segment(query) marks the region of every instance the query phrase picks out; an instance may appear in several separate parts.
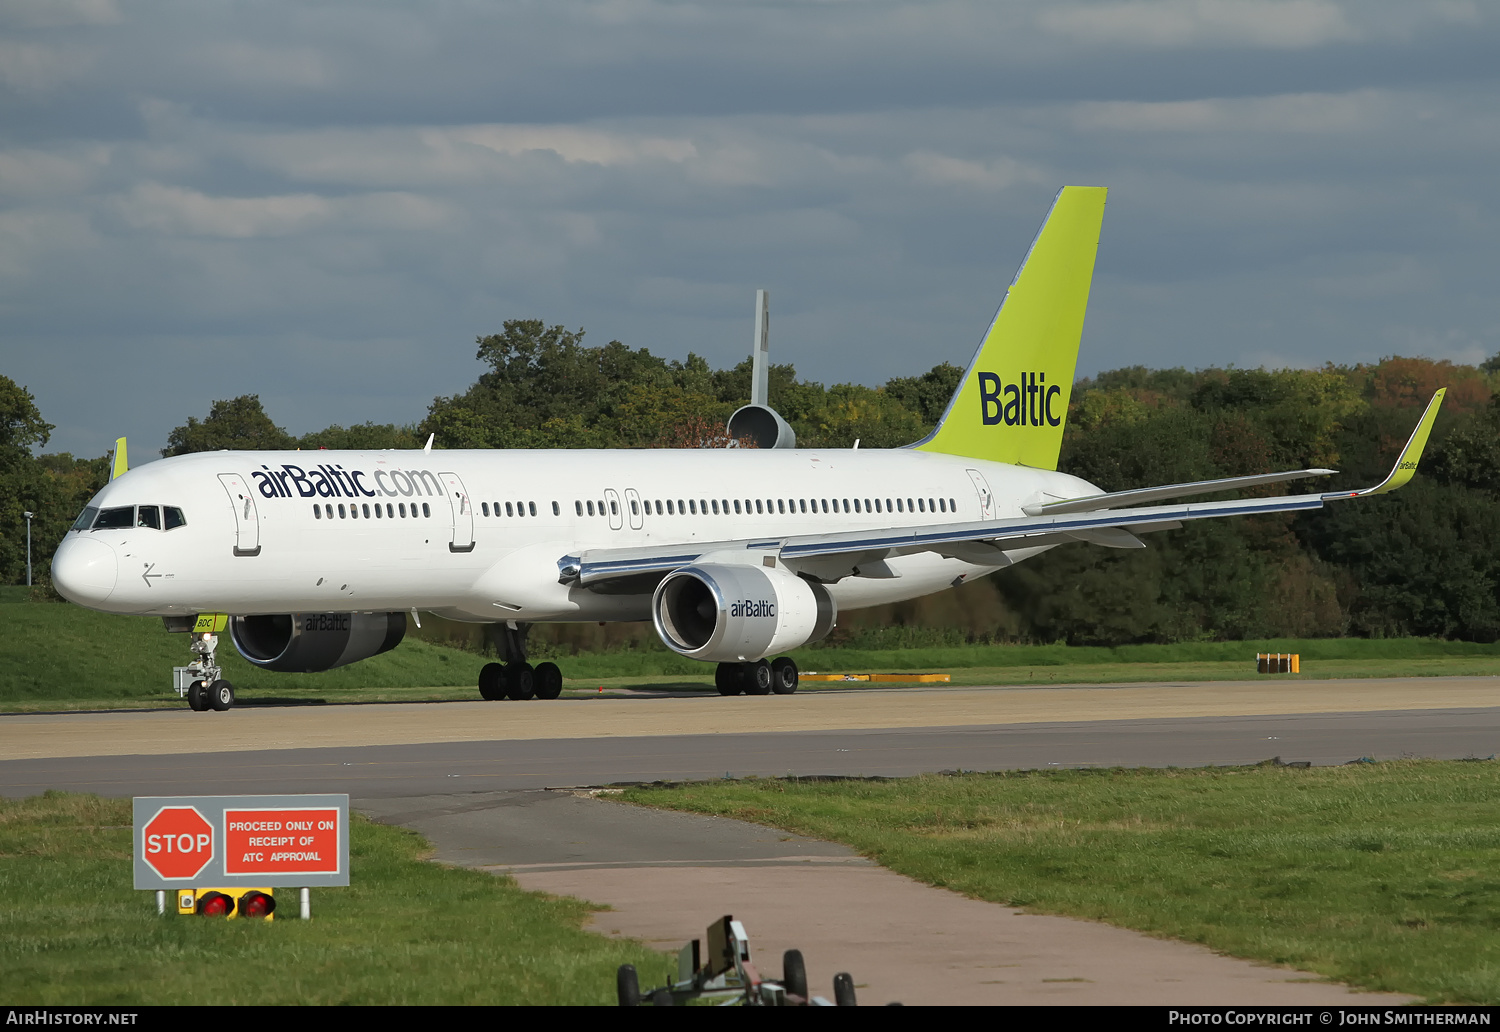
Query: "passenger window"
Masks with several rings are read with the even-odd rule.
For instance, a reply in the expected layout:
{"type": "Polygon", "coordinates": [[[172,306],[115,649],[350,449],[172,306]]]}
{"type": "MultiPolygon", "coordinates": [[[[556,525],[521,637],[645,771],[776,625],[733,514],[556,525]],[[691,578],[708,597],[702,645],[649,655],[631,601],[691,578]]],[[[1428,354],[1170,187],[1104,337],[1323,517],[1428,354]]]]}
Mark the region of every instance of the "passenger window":
{"type": "Polygon", "coordinates": [[[946,500],[939,498],[939,508],[941,512],[946,512],[947,510],[946,500]]]}
{"type": "Polygon", "coordinates": [[[398,503],[398,508],[399,516],[404,519],[408,515],[405,503],[398,503]]]}
{"type": "Polygon", "coordinates": [[[367,502],[361,504],[363,518],[367,519],[371,518],[370,508],[367,502]]]}
{"type": "Polygon", "coordinates": [[[137,513],[136,526],[151,529],[160,529],[160,512],[157,506],[144,506],[138,506],[137,513]]]}
{"type": "Polygon", "coordinates": [[[934,499],[930,498],[927,499],[928,509],[929,512],[938,512],[934,499]]]}
{"type": "Polygon", "coordinates": [[[956,500],[950,497],[948,501],[949,507],[949,512],[952,513],[957,511],[956,504],[956,500]]]}
{"type": "Polygon", "coordinates": [[[740,500],[736,499],[733,504],[735,514],[741,514],[741,505],[740,500]]]}
{"type": "Polygon", "coordinates": [[[93,525],[93,529],[125,529],[133,526],[135,510],[133,506],[104,509],[99,514],[93,525]]]}
{"type": "Polygon", "coordinates": [[[587,501],[587,514],[591,517],[595,515],[594,504],[592,500],[587,501]]]}
{"type": "Polygon", "coordinates": [[[512,503],[508,502],[505,503],[505,507],[506,517],[514,517],[513,507],[512,503]]]}
{"type": "Polygon", "coordinates": [[[346,518],[345,506],[341,502],[338,506],[338,515],[341,520],[346,518]]]}
{"type": "Polygon", "coordinates": [[[381,503],[376,503],[374,507],[374,516],[378,519],[383,517],[382,508],[381,503]]]}
{"type": "Polygon", "coordinates": [[[777,509],[778,513],[783,514],[785,513],[785,505],[783,500],[777,498],[777,509]]]}
{"type": "Polygon", "coordinates": [[[611,515],[618,515],[618,505],[614,500],[610,500],[610,511],[611,515]]]}
{"type": "Polygon", "coordinates": [[[711,501],[712,514],[717,515],[719,514],[720,510],[719,500],[716,499],[711,501]]]}
{"type": "Polygon", "coordinates": [[[871,511],[871,499],[865,499],[865,510],[867,514],[871,511]]]}
{"type": "Polygon", "coordinates": [[[560,506],[558,502],[554,500],[551,504],[554,516],[560,516],[560,506]]]}
{"type": "Polygon", "coordinates": [[[580,500],[575,500],[575,512],[577,516],[581,516],[584,514],[583,505],[580,500]]]}
{"type": "Polygon", "coordinates": [[[730,507],[730,503],[728,499],[723,499],[720,503],[722,514],[729,515],[730,507]]]}
{"type": "Polygon", "coordinates": [[[843,512],[847,514],[851,511],[850,503],[849,499],[843,499],[843,512]]]}
{"type": "Polygon", "coordinates": [[[524,517],[526,513],[525,503],[519,501],[515,503],[515,511],[517,517],[524,517]]]}
{"type": "Polygon", "coordinates": [[[798,500],[800,508],[800,512],[805,514],[807,511],[806,499],[798,500]]]}
{"type": "Polygon", "coordinates": [[[682,515],[687,514],[687,510],[686,503],[680,499],[677,502],[677,514],[682,515]]]}
{"type": "Polygon", "coordinates": [[[917,503],[919,512],[927,512],[924,499],[918,498],[917,503]]]}
{"type": "Polygon", "coordinates": [[[486,500],[486,502],[482,502],[481,507],[482,515],[488,517],[490,514],[489,504],[486,500]]]}
{"type": "Polygon", "coordinates": [[[534,518],[537,514],[536,503],[532,501],[527,502],[528,514],[534,518]]]}
{"type": "Polygon", "coordinates": [[[698,510],[697,505],[695,500],[689,500],[689,506],[690,514],[696,515],[698,510]]]}
{"type": "Polygon", "coordinates": [[[860,500],[856,498],[853,502],[853,509],[855,513],[859,513],[861,511],[860,504],[860,500]]]}
{"type": "Polygon", "coordinates": [[[639,515],[638,506],[637,502],[634,500],[630,500],[631,514],[634,515],[639,515]]]}
{"type": "Polygon", "coordinates": [[[322,516],[322,507],[318,504],[314,504],[314,511],[315,519],[321,520],[322,516]]]}
{"type": "Polygon", "coordinates": [[[424,502],[422,505],[422,513],[424,517],[430,517],[430,508],[428,503],[424,502]]]}
{"type": "Polygon", "coordinates": [[[605,513],[605,504],[604,500],[600,499],[597,503],[598,513],[602,517],[605,513]]]}

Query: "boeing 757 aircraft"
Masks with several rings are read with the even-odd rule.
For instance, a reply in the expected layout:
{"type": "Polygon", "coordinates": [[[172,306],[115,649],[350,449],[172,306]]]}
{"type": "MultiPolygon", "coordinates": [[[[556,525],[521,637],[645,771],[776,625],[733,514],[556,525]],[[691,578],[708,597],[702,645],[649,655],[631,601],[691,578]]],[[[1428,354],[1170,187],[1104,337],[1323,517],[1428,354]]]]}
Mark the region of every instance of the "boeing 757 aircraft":
{"type": "Polygon", "coordinates": [[[393,649],[419,611],[497,627],[507,660],[485,666],[478,688],[485,699],[556,698],[563,682],[557,665],[526,663],[525,630],[536,622],[651,620],[664,645],[683,656],[718,664],[716,682],[723,695],[795,692],[798,668],[781,654],[829,634],[839,612],[921,596],[991,573],[1070,541],[1121,549],[1144,547],[1141,536],[1200,519],[1320,508],[1325,502],[1388,492],[1411,480],[1444,392],[1433,397],[1389,477],[1365,490],[1183,504],[1164,501],[1332,473],[1309,469],[1107,493],[1057,468],[1105,202],[1104,188],[1064,187],[1056,199],[937,428],[924,440],[897,450],[799,450],[788,426],[768,407],[748,406],[735,415],[761,427],[763,447],[694,450],[213,452],[185,455],[122,471],[86,507],[53,558],[53,581],[62,595],[83,606],[114,613],[162,616],[168,627],[190,632],[194,679],[186,697],[194,710],[231,708],[235,694],[215,661],[216,633],[226,624],[234,645],[249,662],[270,670],[319,672],[393,649]]]}

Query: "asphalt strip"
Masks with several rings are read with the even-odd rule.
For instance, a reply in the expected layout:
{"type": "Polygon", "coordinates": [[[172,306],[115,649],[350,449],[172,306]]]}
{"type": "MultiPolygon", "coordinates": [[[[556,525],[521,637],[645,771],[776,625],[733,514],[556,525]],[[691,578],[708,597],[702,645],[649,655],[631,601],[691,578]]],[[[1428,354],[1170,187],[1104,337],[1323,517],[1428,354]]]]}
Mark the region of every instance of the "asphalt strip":
{"type": "Polygon", "coordinates": [[[0,715],[0,757],[10,760],[115,755],[156,755],[459,742],[731,734],[774,732],[980,726],[1115,720],[1477,708],[1500,705],[1500,679],[1485,677],[1435,677],[1316,681],[1261,681],[1032,688],[934,687],[848,689],[767,697],[570,698],[548,701],[241,708],[224,713],[177,710],[0,715]]]}

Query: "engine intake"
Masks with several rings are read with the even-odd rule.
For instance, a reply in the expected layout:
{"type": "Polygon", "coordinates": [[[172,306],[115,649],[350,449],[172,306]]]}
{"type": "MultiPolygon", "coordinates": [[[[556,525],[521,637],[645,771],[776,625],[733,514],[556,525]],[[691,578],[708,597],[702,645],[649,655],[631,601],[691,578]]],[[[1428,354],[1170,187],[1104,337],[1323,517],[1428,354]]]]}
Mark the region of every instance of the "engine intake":
{"type": "Polygon", "coordinates": [[[753,661],[824,638],[833,628],[837,613],[836,605],[826,588],[776,567],[706,565],[676,569],[659,583],[652,600],[653,623],[660,638],[671,650],[690,658],[713,662],[753,661]]]}
{"type": "Polygon", "coordinates": [[[400,643],[406,631],[406,614],[402,612],[382,613],[341,613],[260,615],[231,618],[229,632],[236,649],[249,662],[264,669],[288,672],[317,672],[359,661],[390,650],[400,643]]]}

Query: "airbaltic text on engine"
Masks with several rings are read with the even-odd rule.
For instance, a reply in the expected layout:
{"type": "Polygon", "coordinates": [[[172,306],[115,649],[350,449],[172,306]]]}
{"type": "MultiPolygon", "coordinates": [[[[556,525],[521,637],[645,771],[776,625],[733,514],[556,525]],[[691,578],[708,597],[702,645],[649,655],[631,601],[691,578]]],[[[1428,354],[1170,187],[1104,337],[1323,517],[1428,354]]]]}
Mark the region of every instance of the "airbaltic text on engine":
{"type": "Polygon", "coordinates": [[[445,493],[436,475],[426,470],[379,470],[372,474],[362,470],[345,470],[342,465],[320,465],[310,470],[294,464],[282,464],[277,470],[264,465],[260,470],[252,471],[251,476],[257,481],[259,492],[268,499],[299,497],[410,497],[414,495],[442,497],[445,493]],[[366,479],[373,481],[376,487],[372,489],[366,479]]]}
{"type": "Polygon", "coordinates": [[[767,600],[756,600],[746,599],[742,601],[737,600],[730,604],[730,615],[734,617],[759,618],[774,618],[776,614],[774,602],[767,600]]]}

